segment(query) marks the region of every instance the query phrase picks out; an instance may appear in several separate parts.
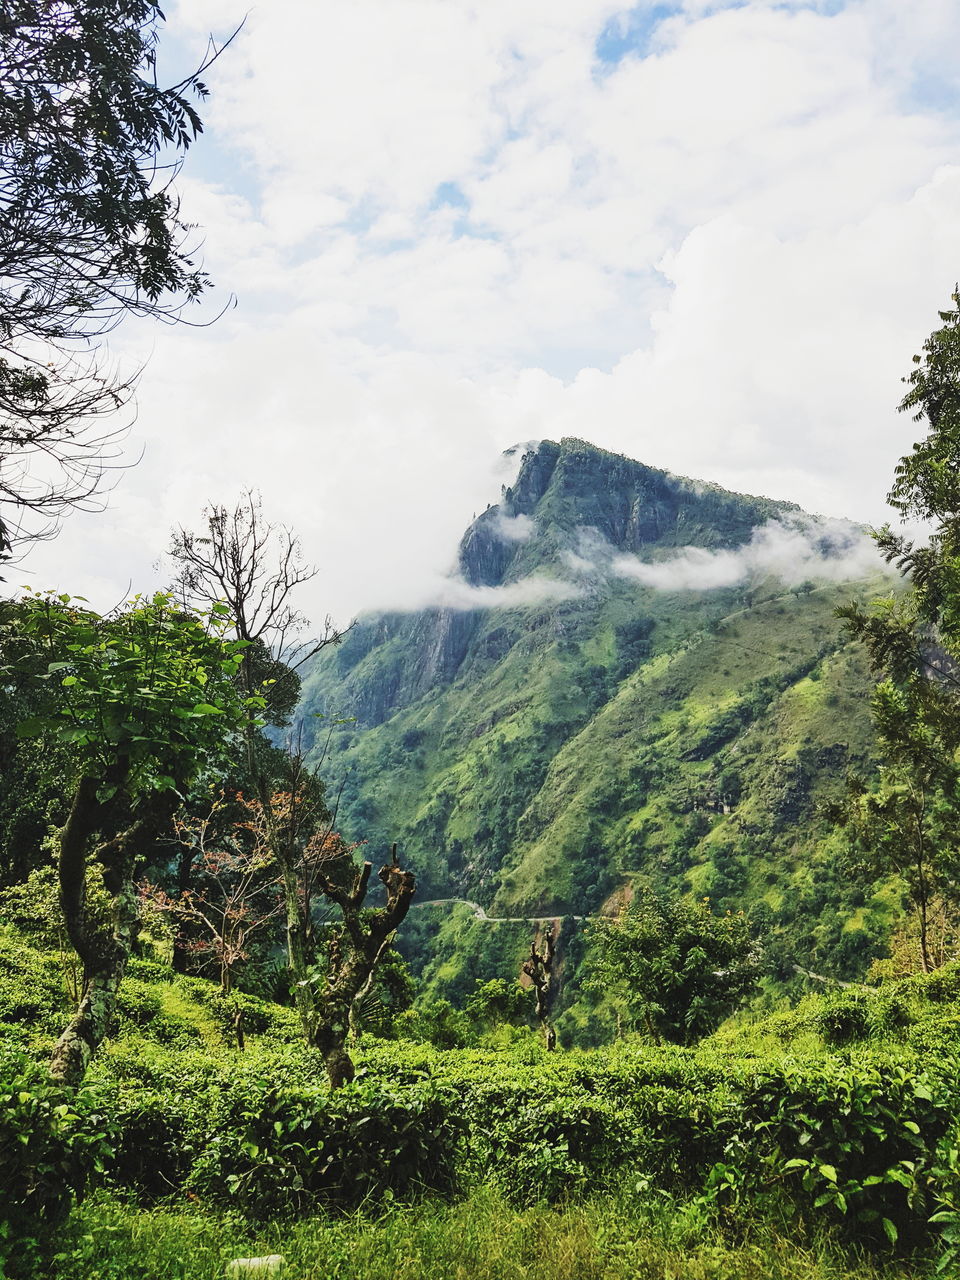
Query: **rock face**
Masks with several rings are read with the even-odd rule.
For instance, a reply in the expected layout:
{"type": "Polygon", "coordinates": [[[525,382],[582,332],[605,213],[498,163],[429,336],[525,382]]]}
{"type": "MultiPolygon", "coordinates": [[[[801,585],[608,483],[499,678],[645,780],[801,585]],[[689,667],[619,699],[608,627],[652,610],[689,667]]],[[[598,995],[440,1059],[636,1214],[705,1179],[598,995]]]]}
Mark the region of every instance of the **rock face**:
{"type": "MultiPolygon", "coordinates": [[[[608,571],[618,554],[661,560],[679,547],[737,548],[766,522],[799,510],[794,505],[686,480],[574,439],[540,443],[524,455],[516,480],[466,531],[459,547],[460,590],[480,588],[476,607],[375,615],[363,619],[338,649],[323,653],[304,683],[304,711],[356,720],[334,733],[323,769],[332,787],[343,788],[338,821],[349,836],[387,845],[398,839],[419,875],[423,897],[459,896],[492,905],[504,916],[589,913],[631,876],[711,897],[732,911],[762,900],[785,934],[800,927],[809,868],[825,835],[820,803],[843,785],[843,772],[866,766],[871,744],[865,663],[841,640],[832,610],[852,592],[841,583],[794,593],[779,580],[758,578],[716,590],[655,590],[608,571]]],[[[817,937],[831,938],[839,915],[822,871],[810,910],[833,912],[817,937]]],[[[854,954],[850,931],[839,941],[854,954]]]]}
{"type": "MultiPolygon", "coordinates": [[[[524,455],[515,483],[465,531],[458,552],[459,575],[468,586],[494,587],[515,582],[532,573],[564,573],[564,554],[576,553],[585,535],[617,552],[636,553],[661,546],[694,545],[710,548],[739,545],[759,523],[796,508],[791,504],[733,494],[716,487],[687,481],[572,438],[559,442],[544,441],[524,455]],[[523,520],[523,535],[508,530],[523,520]]],[[[428,693],[455,680],[474,643],[480,639],[490,615],[464,609],[429,609],[410,614],[384,614],[363,618],[332,657],[328,669],[336,680],[338,706],[371,728],[428,693]]]]}
{"type": "Polygon", "coordinates": [[[503,536],[499,524],[501,512],[500,507],[491,507],[473,523],[464,535],[458,551],[458,562],[462,578],[472,586],[501,584],[518,547],[503,536]]]}

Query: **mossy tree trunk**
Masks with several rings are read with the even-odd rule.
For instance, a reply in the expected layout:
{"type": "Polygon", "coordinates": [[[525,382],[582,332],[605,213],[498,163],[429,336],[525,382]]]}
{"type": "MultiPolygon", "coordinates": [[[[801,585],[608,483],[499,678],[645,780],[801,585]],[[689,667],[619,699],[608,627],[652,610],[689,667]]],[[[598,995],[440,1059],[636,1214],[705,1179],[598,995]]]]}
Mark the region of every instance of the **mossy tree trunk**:
{"type": "Polygon", "coordinates": [[[371,911],[364,908],[372,865],[366,861],[344,885],[333,873],[313,872],[314,884],[323,897],[340,908],[342,923],[329,948],[325,980],[310,971],[312,924],[308,917],[308,901],[302,893],[295,867],[288,863],[283,869],[287,916],[287,946],[297,1005],[307,1044],[322,1052],[332,1090],[339,1088],[353,1079],[356,1071],[346,1045],[354,1001],[367,989],[377,967],[408,910],[415,892],[415,876],[398,865],[396,845],[392,847],[391,860],[377,873],[386,890],[386,906],[371,911]]]}
{"type": "Polygon", "coordinates": [[[53,1078],[72,1087],[80,1083],[96,1050],[105,1037],[116,1006],[117,993],[136,934],[139,916],[138,901],[133,879],[135,847],[142,834],[142,820],[135,820],[125,831],[95,847],[93,857],[102,870],[103,883],[112,900],[109,921],[96,918],[89,909],[87,897],[88,852],[96,834],[108,828],[117,808],[114,802],[98,800],[98,779],[85,775],[78,784],[66,824],[60,831],[59,873],[61,906],[68,936],[82,963],[81,999],[78,1008],[57,1041],[49,1065],[53,1078]]]}

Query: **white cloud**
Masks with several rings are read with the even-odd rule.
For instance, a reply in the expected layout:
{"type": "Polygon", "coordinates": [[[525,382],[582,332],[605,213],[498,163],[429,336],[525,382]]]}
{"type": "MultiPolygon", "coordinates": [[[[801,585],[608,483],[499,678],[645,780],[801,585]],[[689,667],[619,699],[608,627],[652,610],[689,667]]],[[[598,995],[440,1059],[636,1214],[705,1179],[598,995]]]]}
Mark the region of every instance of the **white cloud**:
{"type": "Polygon", "coordinates": [[[709,550],[689,545],[662,560],[651,562],[632,556],[616,556],[609,565],[614,575],[634,580],[646,587],[667,591],[708,590],[733,586],[746,580],[773,577],[790,587],[807,581],[843,582],[872,577],[887,569],[873,541],[845,520],[817,521],[797,516],[790,520],[772,521],[754,530],[749,541],[738,549],[709,550]]]}
{"type": "MultiPolygon", "coordinates": [[[[252,11],[243,34],[211,71],[206,133],[184,170],[184,214],[203,224],[208,269],[239,305],[209,331],[124,329],[117,347],[131,361],[150,354],[132,443],[145,442],[145,460],[121,479],[107,516],[73,518],[69,538],[39,549],[29,564],[39,579],[106,595],[146,581],[172,522],[196,524],[202,505],[259,484],[271,515],[296,526],[321,570],[308,603],[343,618],[364,607],[429,597],[471,515],[498,497],[498,451],[517,440],[575,435],[671,470],[877,522],[896,458],[913,442],[915,427],[894,413],[904,373],[957,278],[956,228],[960,214],[956,49],[960,11],[946,0],[856,0],[837,15],[809,4],[688,4],[653,30],[647,46],[603,68],[593,54],[598,35],[628,7],[606,0],[485,1],[363,0],[344,6],[277,0],[252,11]]],[[[179,0],[170,23],[182,39],[230,29],[241,15],[231,0],[179,0]]]]}
{"type": "Polygon", "coordinates": [[[536,528],[535,521],[529,516],[522,514],[511,516],[499,512],[491,523],[494,532],[500,539],[506,542],[527,542],[533,535],[536,528]]]}
{"type": "Polygon", "coordinates": [[[557,602],[580,597],[583,588],[573,583],[539,574],[534,574],[515,582],[498,586],[472,586],[458,578],[449,578],[437,583],[434,589],[417,602],[407,602],[407,607],[419,608],[436,607],[459,610],[506,608],[557,602]]]}

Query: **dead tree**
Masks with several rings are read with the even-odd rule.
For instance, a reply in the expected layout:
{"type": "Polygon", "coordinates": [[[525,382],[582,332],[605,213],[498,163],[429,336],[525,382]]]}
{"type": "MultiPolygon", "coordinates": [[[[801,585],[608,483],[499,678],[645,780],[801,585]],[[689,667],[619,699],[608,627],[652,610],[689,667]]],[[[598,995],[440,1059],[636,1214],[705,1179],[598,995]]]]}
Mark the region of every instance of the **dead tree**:
{"type": "Polygon", "coordinates": [[[555,949],[554,937],[552,929],[547,931],[542,951],[537,950],[536,939],[531,943],[530,954],[522,966],[522,973],[528,977],[535,991],[535,1006],[536,1016],[544,1035],[545,1044],[548,1052],[556,1049],[556,1032],[549,1022],[549,1010],[555,949]]]}

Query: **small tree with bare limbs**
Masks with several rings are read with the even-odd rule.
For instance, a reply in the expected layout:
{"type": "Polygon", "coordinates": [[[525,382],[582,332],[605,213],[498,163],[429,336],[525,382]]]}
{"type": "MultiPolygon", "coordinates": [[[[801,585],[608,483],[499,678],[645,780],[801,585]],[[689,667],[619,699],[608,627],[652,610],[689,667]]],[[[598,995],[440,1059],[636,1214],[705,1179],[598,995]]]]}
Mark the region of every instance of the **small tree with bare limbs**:
{"type": "Polygon", "coordinates": [[[146,880],[140,884],[141,896],[156,909],[169,914],[188,931],[187,950],[203,958],[214,958],[223,995],[232,993],[237,966],[249,958],[252,939],[278,917],[284,908],[278,890],[278,875],[265,836],[265,824],[259,803],[239,795],[232,800],[241,809],[242,818],[230,822],[225,832],[218,832],[216,818],[233,808],[222,791],[212,802],[207,814],[197,817],[175,816],[173,823],[177,841],[192,852],[194,886],[173,895],[146,880]]]}
{"type": "MultiPolygon", "coordinates": [[[[305,637],[308,622],[304,614],[293,606],[291,597],[297,587],[315,578],[318,568],[304,563],[300,541],[287,526],[268,521],[263,514],[261,497],[256,490],[248,489],[233,508],[213,503],[203,511],[206,532],[197,535],[180,527],[173,532],[169,554],[177,567],[173,590],[177,596],[195,607],[222,600],[229,608],[237,638],[252,646],[263,645],[273,659],[296,671],[328,644],[337,644],[343,636],[327,615],[320,636],[305,637]]],[[[253,679],[253,667],[250,662],[244,668],[247,679],[253,679]]]]}
{"type": "Polygon", "coordinates": [[[556,1032],[549,1020],[554,966],[555,948],[554,930],[552,926],[548,926],[542,946],[539,950],[535,939],[531,943],[529,955],[521,967],[521,971],[531,983],[535,993],[535,1010],[537,1019],[543,1033],[545,1046],[548,1051],[554,1051],[556,1047],[556,1032]]]}
{"type": "Polygon", "coordinates": [[[314,1008],[309,1040],[323,1055],[332,1088],[338,1088],[355,1078],[355,1067],[345,1045],[356,1003],[368,993],[378,967],[410,907],[416,888],[414,875],[400,866],[395,843],[389,861],[379,869],[378,877],[385,889],[385,906],[369,910],[365,902],[373,864],[365,862],[358,868],[348,854],[323,858],[315,878],[325,899],[339,907],[341,920],[329,943],[325,971],[310,975],[314,1008]]]}
{"type": "MultiPolygon", "coordinates": [[[[354,1067],[345,1046],[354,1003],[368,991],[374,974],[408,910],[416,888],[413,874],[399,866],[395,850],[378,874],[385,891],[385,905],[371,909],[365,905],[372,864],[355,865],[354,846],[345,845],[335,830],[336,804],[331,814],[315,771],[307,768],[299,746],[284,753],[265,753],[256,715],[247,720],[247,768],[265,823],[265,840],[279,871],[285,908],[287,958],[304,1039],[323,1054],[333,1089],[353,1079],[354,1067]],[[323,964],[316,931],[317,904],[321,900],[339,910],[341,920],[330,935],[323,964]]],[[[205,510],[206,531],[198,536],[181,528],[174,532],[170,554],[177,568],[174,592],[193,607],[219,602],[229,611],[236,639],[246,644],[240,678],[247,698],[263,694],[268,719],[274,712],[258,660],[294,674],[322,649],[341,640],[342,634],[327,617],[320,635],[307,638],[307,620],[292,604],[294,590],[315,576],[317,569],[304,563],[298,539],[289,528],[266,520],[258,493],[249,489],[233,509],[214,505],[205,510]]]]}

